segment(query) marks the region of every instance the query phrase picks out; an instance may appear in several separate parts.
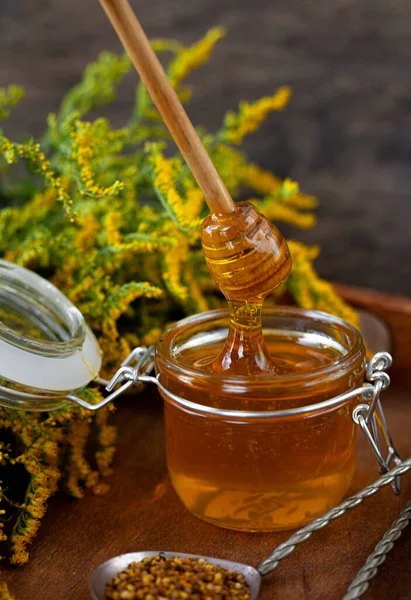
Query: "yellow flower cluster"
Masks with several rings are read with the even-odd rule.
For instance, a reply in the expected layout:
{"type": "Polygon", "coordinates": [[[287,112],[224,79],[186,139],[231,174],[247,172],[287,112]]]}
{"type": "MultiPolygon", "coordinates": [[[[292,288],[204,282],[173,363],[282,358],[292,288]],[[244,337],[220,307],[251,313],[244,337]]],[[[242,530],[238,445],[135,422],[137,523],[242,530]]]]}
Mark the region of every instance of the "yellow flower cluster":
{"type": "MultiPolygon", "coordinates": [[[[174,159],[166,159],[159,149],[154,149],[150,159],[154,167],[154,185],[160,200],[165,207],[169,212],[171,217],[178,225],[182,230],[198,230],[201,222],[198,218],[192,218],[190,214],[193,209],[188,202],[184,201],[182,197],[176,188],[175,182],[179,163],[174,159]]],[[[195,199],[194,207],[198,212],[203,199],[201,194],[198,189],[194,192],[193,188],[190,188],[190,200],[195,199]]]]}
{"type": "Polygon", "coordinates": [[[311,213],[303,213],[294,209],[293,207],[278,203],[274,204],[271,199],[268,198],[263,201],[252,199],[252,201],[265,216],[273,221],[280,222],[284,222],[303,230],[312,228],[316,223],[316,217],[311,213]]]}
{"type": "Polygon", "coordinates": [[[188,48],[180,47],[176,57],[170,64],[168,71],[169,80],[176,89],[185,78],[195,69],[202,65],[208,60],[215,45],[219,40],[225,36],[225,30],[221,27],[214,27],[208,31],[203,39],[188,48]]]}
{"type": "Polygon", "coordinates": [[[110,246],[119,246],[121,243],[121,235],[119,229],[122,219],[120,212],[110,212],[105,216],[104,220],[104,224],[106,233],[107,241],[110,246]]]}
{"type": "MultiPolygon", "coordinates": [[[[66,461],[67,488],[74,496],[77,490],[72,484],[73,477],[72,473],[77,474],[79,460],[85,472],[89,470],[81,454],[84,448],[83,439],[69,434],[74,423],[79,426],[90,421],[90,415],[87,411],[80,409],[77,414],[77,419],[73,421],[71,411],[63,409],[44,419],[39,414],[29,415],[23,412],[0,407],[0,429],[13,434],[20,441],[17,447],[26,449],[14,458],[7,452],[2,452],[2,461],[23,466],[31,479],[25,495],[20,505],[5,498],[4,492],[0,492],[0,500],[13,507],[13,511],[18,515],[11,534],[11,563],[17,565],[21,565],[28,561],[28,547],[35,537],[47,507],[48,500],[55,492],[61,476],[60,464],[63,457],[66,461]],[[70,440],[71,453],[62,450],[66,440],[70,440]]],[[[99,435],[99,454],[106,452],[112,457],[113,449],[113,439],[104,439],[99,435]]],[[[91,401],[93,397],[98,400],[99,396],[89,389],[87,400],[91,401]]],[[[103,474],[100,468],[98,457],[96,456],[99,472],[103,474]]],[[[96,471],[95,481],[100,477],[96,471]]],[[[2,533],[2,541],[7,536],[2,533]]]]}
{"type": "Polygon", "coordinates": [[[168,289],[173,296],[179,299],[184,303],[185,303],[189,295],[189,290],[187,286],[181,282],[182,265],[184,265],[187,261],[189,247],[186,241],[182,239],[178,248],[174,252],[165,254],[164,258],[163,279],[168,289]]]}
{"type": "Polygon", "coordinates": [[[89,420],[79,421],[74,421],[70,424],[68,440],[70,457],[72,467],[66,479],[66,484],[71,494],[75,498],[82,498],[84,495],[84,489],[79,483],[92,481],[95,486],[98,480],[98,474],[93,472],[85,457],[85,449],[91,428],[91,417],[89,420]]]}
{"type": "Polygon", "coordinates": [[[252,104],[246,103],[240,103],[239,112],[235,113],[231,111],[226,115],[224,123],[225,127],[222,137],[225,141],[236,145],[241,144],[246,135],[255,131],[270,112],[283,110],[288,104],[291,94],[291,89],[283,85],[273,96],[263,98],[252,104]]]}
{"type": "Polygon", "coordinates": [[[348,322],[357,327],[359,325],[357,313],[348,306],[337,294],[332,285],[318,277],[312,265],[313,261],[319,254],[319,250],[318,246],[308,247],[296,241],[289,240],[288,245],[291,253],[293,264],[292,272],[287,282],[287,286],[293,294],[298,304],[302,307],[308,309],[315,309],[339,315],[348,322]]]}
{"type": "Polygon", "coordinates": [[[0,582],[0,600],[15,600],[15,598],[11,593],[8,588],[7,584],[3,582],[0,582]]]}
{"type": "MultiPolygon", "coordinates": [[[[95,183],[95,177],[92,166],[97,150],[96,139],[94,133],[96,124],[84,123],[80,121],[75,121],[72,133],[73,140],[72,151],[72,159],[78,164],[82,187],[81,194],[107,198],[119,194],[124,187],[123,183],[119,181],[115,181],[111,186],[103,187],[95,183]]],[[[103,121],[99,121],[96,126],[98,126],[103,121]]]]}
{"type": "Polygon", "coordinates": [[[316,216],[312,211],[317,205],[317,199],[312,196],[305,195],[299,191],[299,187],[297,183],[289,179],[282,181],[272,173],[252,163],[248,162],[243,154],[224,144],[219,144],[216,151],[216,161],[218,169],[223,176],[230,190],[235,193],[237,186],[249,189],[261,195],[262,198],[249,198],[266,216],[274,221],[281,221],[302,229],[312,228],[316,222],[316,216]]]}
{"type": "Polygon", "coordinates": [[[128,306],[138,298],[144,297],[148,299],[158,299],[163,295],[163,291],[159,288],[150,284],[149,282],[131,282],[122,286],[114,293],[110,296],[110,300],[106,308],[108,321],[116,321],[126,310],[128,306]]]}
{"type": "Polygon", "coordinates": [[[16,106],[24,96],[24,91],[22,87],[11,85],[6,88],[0,88],[0,121],[3,120],[9,116],[12,108],[16,106]]]}
{"type": "Polygon", "coordinates": [[[312,212],[302,212],[316,207],[317,202],[315,198],[309,196],[305,196],[299,193],[299,184],[289,179],[287,179],[275,185],[274,189],[266,194],[264,199],[254,201],[258,208],[262,212],[271,220],[285,222],[303,230],[310,229],[316,225],[316,215],[312,212]]]}
{"type": "Polygon", "coordinates": [[[16,163],[19,158],[23,158],[28,164],[29,168],[43,177],[47,185],[49,190],[55,190],[58,201],[61,201],[67,213],[74,220],[71,211],[71,206],[73,202],[67,191],[67,187],[61,177],[57,176],[51,168],[51,164],[46,158],[45,154],[40,150],[40,145],[31,141],[26,144],[13,143],[0,133],[0,153],[5,159],[8,164],[16,163]]]}

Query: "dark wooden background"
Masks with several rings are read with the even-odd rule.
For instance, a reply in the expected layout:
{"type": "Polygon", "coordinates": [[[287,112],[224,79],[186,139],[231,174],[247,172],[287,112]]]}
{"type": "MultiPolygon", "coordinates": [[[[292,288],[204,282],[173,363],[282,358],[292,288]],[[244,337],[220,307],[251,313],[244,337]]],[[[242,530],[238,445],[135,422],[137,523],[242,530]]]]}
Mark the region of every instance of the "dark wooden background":
{"type": "MultiPolygon", "coordinates": [[[[275,0],[134,0],[133,4],[150,36],[174,36],[187,43],[194,42],[210,25],[223,24],[230,34],[219,46],[211,63],[191,79],[197,90],[189,111],[194,121],[213,128],[218,125],[225,110],[236,105],[240,99],[256,99],[284,83],[293,86],[294,98],[286,113],[272,116],[262,131],[246,143],[251,157],[280,174],[298,179],[303,189],[319,196],[322,202],[318,227],[311,233],[297,235],[301,239],[321,243],[323,252],[317,264],[321,274],[334,280],[411,295],[410,261],[411,255],[411,5],[409,0],[275,0]]],[[[7,133],[14,134],[25,131],[41,134],[47,112],[55,110],[64,92],[78,80],[85,65],[104,49],[119,50],[120,46],[96,0],[0,0],[0,84],[17,83],[27,86],[28,98],[6,126],[7,133]]],[[[119,123],[130,108],[135,77],[133,73],[121,89],[120,97],[111,114],[119,123]]]]}

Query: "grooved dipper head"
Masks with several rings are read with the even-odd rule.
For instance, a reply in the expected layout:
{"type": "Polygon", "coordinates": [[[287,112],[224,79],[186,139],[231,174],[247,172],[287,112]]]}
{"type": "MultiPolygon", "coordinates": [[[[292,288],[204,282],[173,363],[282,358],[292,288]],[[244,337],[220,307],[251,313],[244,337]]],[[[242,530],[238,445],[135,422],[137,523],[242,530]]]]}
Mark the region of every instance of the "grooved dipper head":
{"type": "Polygon", "coordinates": [[[287,279],[291,269],[291,258],[287,244],[278,229],[259,213],[255,206],[247,202],[241,202],[236,205],[236,210],[229,214],[211,214],[203,221],[201,235],[203,249],[208,267],[215,282],[224,294],[228,300],[240,302],[249,301],[260,301],[287,279]]]}

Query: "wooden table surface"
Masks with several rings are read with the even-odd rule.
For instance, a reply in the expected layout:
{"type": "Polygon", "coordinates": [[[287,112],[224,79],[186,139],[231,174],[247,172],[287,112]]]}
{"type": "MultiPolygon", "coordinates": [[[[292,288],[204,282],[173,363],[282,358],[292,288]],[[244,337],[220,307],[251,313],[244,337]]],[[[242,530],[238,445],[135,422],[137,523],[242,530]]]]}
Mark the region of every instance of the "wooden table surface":
{"type": "MultiPolygon", "coordinates": [[[[96,497],[91,494],[82,501],[73,501],[61,495],[53,499],[33,547],[29,564],[21,569],[3,568],[2,576],[19,600],[85,600],[88,596],[88,580],[95,566],[116,554],[141,550],[173,550],[217,556],[255,565],[290,535],[285,532],[269,534],[248,534],[223,530],[198,520],[183,507],[173,490],[167,476],[161,402],[155,391],[122,401],[114,418],[119,428],[118,452],[110,491],[104,496],[96,497]]],[[[411,495],[411,476],[405,475],[403,483],[404,492],[400,498],[394,496],[390,488],[385,488],[302,545],[263,582],[261,600],[286,599],[333,600],[342,598],[345,590],[375,545],[411,495]]],[[[411,526],[398,541],[364,598],[398,600],[411,598],[411,526]]],[[[399,449],[404,457],[411,456],[411,403],[409,390],[392,389],[384,394],[384,407],[399,449]]],[[[358,467],[352,493],[378,477],[375,461],[364,440],[359,436],[358,467]]]]}

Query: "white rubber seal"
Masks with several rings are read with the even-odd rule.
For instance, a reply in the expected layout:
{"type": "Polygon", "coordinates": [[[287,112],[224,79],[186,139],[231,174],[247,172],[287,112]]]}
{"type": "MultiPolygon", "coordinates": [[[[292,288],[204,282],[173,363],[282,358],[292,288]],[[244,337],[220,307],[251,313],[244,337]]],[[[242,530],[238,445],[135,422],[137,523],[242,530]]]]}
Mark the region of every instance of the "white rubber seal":
{"type": "Polygon", "coordinates": [[[73,391],[84,387],[97,377],[101,367],[102,359],[102,354],[97,341],[91,330],[87,326],[85,340],[81,349],[75,350],[72,354],[58,358],[31,353],[6,342],[0,339],[0,362],[1,376],[9,381],[26,386],[49,391],[73,391]]]}

